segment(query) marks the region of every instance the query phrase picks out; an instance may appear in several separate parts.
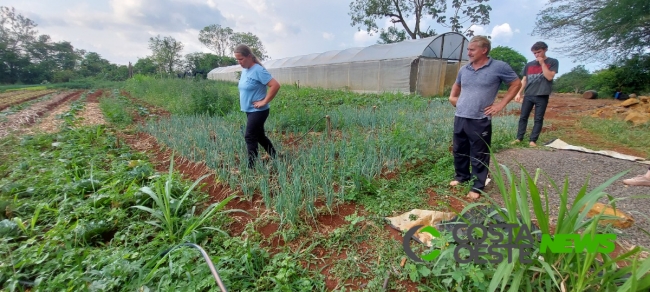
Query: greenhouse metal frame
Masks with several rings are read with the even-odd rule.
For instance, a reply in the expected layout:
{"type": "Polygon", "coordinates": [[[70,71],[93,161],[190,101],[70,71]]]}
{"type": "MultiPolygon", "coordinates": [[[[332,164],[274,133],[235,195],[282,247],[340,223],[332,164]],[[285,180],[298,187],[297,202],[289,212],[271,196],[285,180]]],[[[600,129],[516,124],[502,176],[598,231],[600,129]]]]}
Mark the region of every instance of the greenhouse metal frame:
{"type": "MultiPolygon", "coordinates": [[[[451,32],[431,37],[388,44],[377,44],[366,47],[358,47],[266,61],[263,65],[279,83],[330,89],[341,89],[367,93],[395,92],[414,93],[424,96],[442,95],[446,88],[451,87],[461,66],[468,62],[467,51],[469,40],[459,33],[451,32]]],[[[237,83],[241,65],[215,68],[208,73],[208,79],[232,81],[237,83]]]]}

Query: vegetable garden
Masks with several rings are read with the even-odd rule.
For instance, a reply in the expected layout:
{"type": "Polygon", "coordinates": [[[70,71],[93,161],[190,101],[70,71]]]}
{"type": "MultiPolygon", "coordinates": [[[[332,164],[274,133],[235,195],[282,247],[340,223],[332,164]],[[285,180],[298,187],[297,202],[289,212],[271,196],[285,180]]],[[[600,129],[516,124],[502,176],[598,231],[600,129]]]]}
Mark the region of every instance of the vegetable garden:
{"type": "MultiPolygon", "coordinates": [[[[386,226],[384,218],[416,208],[454,211],[497,203],[487,198],[471,204],[458,199],[469,187],[450,188],[446,185],[453,174],[453,160],[449,150],[454,111],[446,99],[397,94],[368,94],[284,86],[272,104],[266,131],[281,155],[276,161],[263,156],[256,169],[248,170],[242,129],[246,119],[238,109],[236,85],[212,81],[161,79],[138,76],[109,88],[72,92],[37,91],[0,93],[0,102],[13,101],[4,112],[5,123],[15,122],[22,111],[34,111],[41,102],[53,103],[35,117],[65,104],[69,110],[57,117],[61,122],[56,133],[23,134],[18,124],[6,129],[7,137],[0,139],[0,258],[0,289],[8,291],[217,291],[218,287],[198,251],[188,248],[169,249],[189,241],[205,248],[228,291],[449,291],[505,291],[583,291],[635,291],[650,286],[650,262],[643,260],[641,247],[623,254],[593,256],[542,254],[536,244],[532,264],[463,264],[453,261],[450,236],[444,235],[433,243],[443,252],[435,262],[418,263],[406,260],[400,234],[386,226]],[[90,104],[100,108],[107,124],[86,126],[82,117],[90,104]],[[35,93],[52,95],[20,106],[19,102],[38,97],[35,93]]],[[[502,198],[508,221],[535,224],[545,233],[552,233],[545,218],[544,189],[537,189],[537,176],[500,169],[505,173],[496,177],[490,196],[502,198]]],[[[579,194],[580,204],[571,201],[555,228],[564,232],[600,233],[599,217],[585,218],[580,207],[604,197],[603,187],[579,194]]],[[[512,147],[518,116],[504,114],[494,118],[493,151],[512,147]]],[[[411,244],[417,253],[425,253],[427,247],[411,244]]],[[[512,103],[504,112],[512,112],[519,105],[512,103]]]]}

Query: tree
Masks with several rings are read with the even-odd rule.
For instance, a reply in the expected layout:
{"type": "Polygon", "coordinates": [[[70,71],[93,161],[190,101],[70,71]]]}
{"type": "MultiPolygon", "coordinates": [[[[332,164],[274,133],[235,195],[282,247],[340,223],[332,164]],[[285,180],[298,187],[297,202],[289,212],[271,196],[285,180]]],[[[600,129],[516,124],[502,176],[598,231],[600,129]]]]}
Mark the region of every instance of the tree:
{"type": "Polygon", "coordinates": [[[36,23],[20,14],[16,13],[15,8],[0,6],[0,74],[0,82],[5,83],[14,83],[20,81],[26,67],[30,65],[30,61],[26,49],[26,45],[32,43],[36,38],[36,23]]]}
{"type": "Polygon", "coordinates": [[[253,53],[262,61],[267,59],[270,57],[266,53],[266,51],[260,39],[255,35],[249,32],[245,33],[236,33],[232,34],[231,39],[231,51],[234,51],[235,47],[240,44],[244,44],[250,47],[253,53]]]}
{"type": "Polygon", "coordinates": [[[522,78],[523,69],[527,63],[527,59],[523,55],[511,48],[506,46],[498,46],[491,49],[489,55],[494,59],[503,61],[509,64],[514,71],[522,78]]]}
{"type": "Polygon", "coordinates": [[[162,38],[159,34],[158,36],[149,38],[149,47],[152,51],[152,58],[159,68],[160,71],[169,74],[173,73],[175,69],[182,66],[182,57],[180,53],[183,49],[183,44],[170,36],[162,38]]]}
{"type": "Polygon", "coordinates": [[[225,66],[236,65],[237,63],[236,59],[232,57],[224,56],[219,56],[209,53],[190,53],[185,56],[185,69],[190,72],[194,75],[201,74],[203,78],[207,77],[208,72],[215,68],[225,66]]]}
{"type": "Polygon", "coordinates": [[[152,59],[151,57],[145,57],[143,58],[139,58],[135,64],[133,66],[134,74],[155,74],[156,72],[157,67],[155,63],[152,59]]]}
{"type": "Polygon", "coordinates": [[[95,52],[87,52],[84,56],[80,63],[79,70],[80,75],[84,77],[90,77],[99,75],[103,72],[108,70],[109,66],[111,65],[109,61],[101,57],[101,55],[95,52]]]}
{"type": "Polygon", "coordinates": [[[644,0],[551,0],[546,8],[539,12],[533,34],[557,41],[564,44],[560,51],[578,60],[620,60],[635,54],[642,53],[649,48],[650,40],[650,1],[644,0]]]}
{"type": "Polygon", "coordinates": [[[580,93],[585,91],[588,84],[592,76],[586,68],[582,65],[575,66],[577,67],[572,68],[570,72],[564,74],[557,78],[554,87],[556,92],[567,92],[580,93]]]}
{"type": "Polygon", "coordinates": [[[0,6],[0,42],[6,43],[9,50],[12,50],[18,54],[24,53],[26,45],[34,41],[36,37],[37,32],[35,28],[38,25],[30,19],[20,14],[16,14],[15,9],[3,6],[0,6]]]}
{"type": "Polygon", "coordinates": [[[218,55],[222,56],[226,56],[227,53],[231,54],[231,52],[226,52],[231,49],[231,38],[233,34],[233,30],[228,27],[222,27],[218,24],[214,24],[209,26],[204,27],[199,33],[199,41],[203,44],[208,48],[213,51],[218,55]]]}
{"type": "Polygon", "coordinates": [[[611,64],[607,69],[597,72],[592,78],[589,83],[590,87],[599,91],[607,95],[611,95],[617,90],[627,93],[645,93],[650,92],[650,54],[635,55],[628,59],[611,64]]]}
{"type": "MultiPolygon", "coordinates": [[[[465,24],[469,23],[468,28],[464,33],[469,36],[473,36],[473,31],[469,29],[473,24],[484,25],[489,24],[489,14],[491,7],[486,4],[489,0],[451,0],[451,13],[447,16],[447,0],[354,0],[350,5],[351,26],[359,25],[358,30],[364,27],[367,32],[371,34],[379,32],[378,21],[387,18],[394,24],[400,23],[404,32],[410,39],[422,38],[434,35],[435,31],[429,28],[421,29],[422,20],[426,17],[431,19],[454,32],[461,32],[465,24]],[[412,16],[416,19],[413,27],[409,27],[407,23],[412,16]]],[[[399,39],[398,29],[382,31],[387,35],[381,41],[399,39]]]]}
{"type": "Polygon", "coordinates": [[[404,30],[399,30],[394,26],[390,26],[392,27],[389,27],[385,30],[382,28],[380,32],[379,39],[376,43],[382,44],[386,44],[400,42],[406,40],[406,31],[404,30]]]}

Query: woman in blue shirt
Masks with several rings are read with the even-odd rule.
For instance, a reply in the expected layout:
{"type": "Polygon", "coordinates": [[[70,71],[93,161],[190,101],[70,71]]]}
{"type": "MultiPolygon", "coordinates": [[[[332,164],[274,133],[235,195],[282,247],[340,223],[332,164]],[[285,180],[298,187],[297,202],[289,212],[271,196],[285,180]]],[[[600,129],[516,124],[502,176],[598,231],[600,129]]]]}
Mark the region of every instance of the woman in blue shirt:
{"type": "Polygon", "coordinates": [[[248,157],[248,168],[254,168],[255,162],[258,156],[258,143],[262,146],[272,158],[276,158],[276,152],[271,142],[265,134],[264,124],[269,115],[270,109],[269,103],[273,100],[281,86],[261,64],[257,57],[254,55],[249,47],[245,45],[238,45],[234,51],[235,58],[243,69],[241,75],[238,86],[240,94],[240,105],[241,111],[246,113],[247,117],[247,122],[245,134],[245,140],[247,145],[248,157]]]}

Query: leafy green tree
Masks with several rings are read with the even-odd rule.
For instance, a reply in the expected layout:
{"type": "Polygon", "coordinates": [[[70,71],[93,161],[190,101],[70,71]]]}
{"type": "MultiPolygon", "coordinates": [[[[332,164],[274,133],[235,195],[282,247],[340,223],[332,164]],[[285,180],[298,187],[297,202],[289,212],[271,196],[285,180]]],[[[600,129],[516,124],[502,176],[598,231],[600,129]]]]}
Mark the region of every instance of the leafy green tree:
{"type": "Polygon", "coordinates": [[[650,53],[643,55],[635,55],[628,59],[616,62],[611,65],[606,69],[598,72],[593,76],[589,83],[590,87],[599,91],[607,95],[612,95],[616,90],[620,90],[625,93],[650,93],[650,53]]]}
{"type": "Polygon", "coordinates": [[[648,50],[650,42],[650,0],[551,0],[546,8],[539,12],[533,34],[557,41],[564,44],[561,51],[579,60],[621,60],[634,54],[643,53],[648,50]]]}
{"type": "Polygon", "coordinates": [[[400,42],[406,40],[406,31],[404,30],[399,30],[394,26],[392,26],[387,29],[382,28],[380,32],[379,39],[376,43],[382,44],[386,44],[400,42]]]}
{"type": "Polygon", "coordinates": [[[25,73],[25,68],[31,64],[30,59],[25,46],[36,39],[36,23],[30,19],[20,14],[16,13],[15,8],[11,7],[0,6],[0,82],[5,83],[14,83],[19,82],[25,73]]]}
{"type": "Polygon", "coordinates": [[[255,35],[249,32],[244,33],[233,33],[230,38],[231,44],[231,51],[234,51],[235,47],[240,44],[244,44],[250,47],[253,53],[262,61],[270,58],[267,53],[260,39],[255,35]]]}
{"type": "Polygon", "coordinates": [[[133,66],[134,74],[155,74],[156,72],[157,67],[155,63],[152,59],[151,57],[145,57],[143,58],[139,58],[137,61],[133,66]]]}
{"type": "Polygon", "coordinates": [[[102,58],[101,55],[95,52],[87,52],[84,56],[80,63],[79,70],[79,74],[83,77],[87,77],[98,76],[104,71],[108,70],[108,67],[112,64],[107,60],[102,58]]]}
{"type": "Polygon", "coordinates": [[[590,81],[592,76],[588,70],[583,65],[579,65],[573,68],[572,68],[570,72],[563,74],[559,77],[557,79],[554,85],[555,92],[568,92],[579,93],[583,92],[587,90],[587,86],[590,81]]]}
{"type": "Polygon", "coordinates": [[[591,90],[595,90],[599,93],[599,97],[609,96],[613,96],[616,91],[620,86],[617,80],[616,74],[613,70],[607,69],[603,69],[605,70],[600,70],[593,73],[592,76],[587,85],[587,89],[591,90]]]}
{"type": "Polygon", "coordinates": [[[225,56],[232,53],[230,51],[232,47],[231,38],[233,34],[233,30],[228,27],[222,27],[218,24],[214,24],[209,26],[204,27],[199,33],[199,41],[203,44],[208,48],[213,51],[220,56],[225,56]]]}
{"type": "Polygon", "coordinates": [[[201,74],[202,78],[206,78],[208,73],[213,69],[219,67],[225,66],[236,65],[237,63],[235,57],[219,56],[209,53],[190,53],[185,56],[185,67],[186,71],[192,72],[194,74],[201,74]]]}
{"type": "Polygon", "coordinates": [[[182,66],[182,57],[180,53],[183,49],[183,44],[170,36],[163,37],[159,36],[149,38],[149,47],[152,51],[152,58],[157,65],[160,71],[171,75],[176,69],[182,66]]]}
{"type": "Polygon", "coordinates": [[[514,71],[522,78],[523,69],[527,63],[527,59],[523,55],[511,48],[506,46],[498,46],[490,50],[489,56],[494,59],[503,61],[509,64],[514,71]]]}
{"type": "MultiPolygon", "coordinates": [[[[489,0],[362,0],[354,0],[350,5],[351,26],[357,26],[359,31],[363,28],[370,34],[379,32],[378,22],[387,18],[394,24],[400,23],[404,30],[390,29],[382,31],[385,36],[381,42],[400,40],[402,31],[409,39],[423,38],[434,35],[435,31],[429,28],[425,29],[421,27],[424,18],[429,18],[455,32],[461,32],[466,24],[469,29],[473,24],[482,25],[489,24],[489,14],[491,7],[486,4],[489,0]],[[413,27],[409,27],[407,23],[412,16],[416,19],[413,27]],[[448,14],[448,7],[452,8],[448,14]]],[[[468,29],[464,33],[469,36],[473,36],[473,31],[468,29]]]]}

